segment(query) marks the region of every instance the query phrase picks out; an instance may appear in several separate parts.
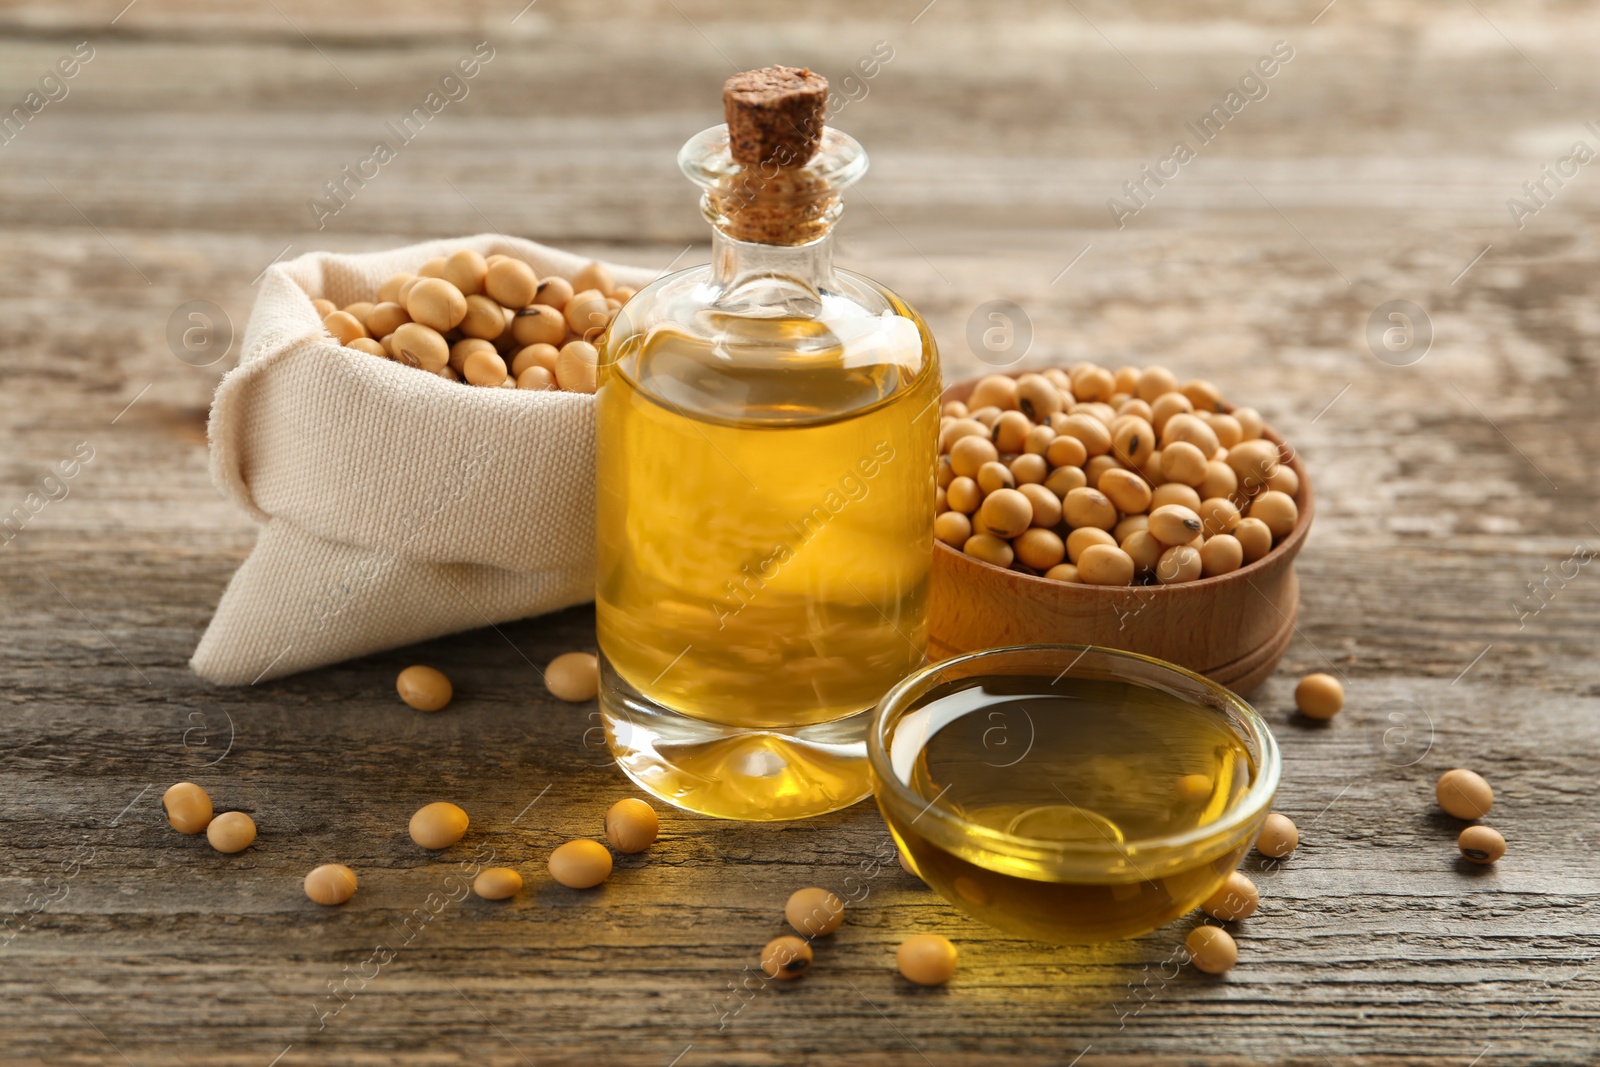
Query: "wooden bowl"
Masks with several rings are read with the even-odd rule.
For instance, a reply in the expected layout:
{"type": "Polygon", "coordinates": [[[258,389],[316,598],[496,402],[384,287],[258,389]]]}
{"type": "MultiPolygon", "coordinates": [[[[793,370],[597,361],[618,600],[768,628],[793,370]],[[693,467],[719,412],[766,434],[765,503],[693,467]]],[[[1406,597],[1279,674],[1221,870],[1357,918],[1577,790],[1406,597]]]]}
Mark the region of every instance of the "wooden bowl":
{"type": "MultiPolygon", "coordinates": [[[[1105,587],[1055,581],[983,562],[936,541],[930,583],[929,618],[930,657],[940,658],[988,648],[1039,643],[1094,645],[1139,653],[1186,667],[1245,695],[1271,674],[1294,633],[1299,585],[1292,565],[1309,531],[1314,503],[1310,481],[1297,455],[1287,461],[1298,477],[1298,522],[1290,534],[1259,560],[1228,574],[1172,585],[1105,587]]],[[[947,387],[943,399],[965,401],[976,384],[976,378],[947,387]]],[[[1282,446],[1283,438],[1267,427],[1262,436],[1282,446]]]]}

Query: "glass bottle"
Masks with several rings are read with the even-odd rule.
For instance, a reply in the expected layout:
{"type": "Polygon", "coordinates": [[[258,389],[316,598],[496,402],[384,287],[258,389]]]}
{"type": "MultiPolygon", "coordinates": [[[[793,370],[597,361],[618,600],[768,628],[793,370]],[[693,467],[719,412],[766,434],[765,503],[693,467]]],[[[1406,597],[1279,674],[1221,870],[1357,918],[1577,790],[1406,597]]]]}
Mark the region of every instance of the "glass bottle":
{"type": "Polygon", "coordinates": [[[866,154],[850,136],[824,127],[815,155],[801,167],[743,166],[733,160],[726,124],[697,134],[680,151],[679,166],[703,190],[702,207],[712,226],[712,262],[662,277],[629,300],[602,340],[597,399],[597,623],[602,675],[600,702],[608,743],[621,768],[645,790],[675,805],[705,814],[743,820],[795,819],[839,810],[870,794],[864,740],[869,711],[882,694],[924,662],[941,379],[934,340],[918,314],[890,290],[860,275],[834,268],[832,228],[840,213],[840,192],[866,172],[866,154]]]}

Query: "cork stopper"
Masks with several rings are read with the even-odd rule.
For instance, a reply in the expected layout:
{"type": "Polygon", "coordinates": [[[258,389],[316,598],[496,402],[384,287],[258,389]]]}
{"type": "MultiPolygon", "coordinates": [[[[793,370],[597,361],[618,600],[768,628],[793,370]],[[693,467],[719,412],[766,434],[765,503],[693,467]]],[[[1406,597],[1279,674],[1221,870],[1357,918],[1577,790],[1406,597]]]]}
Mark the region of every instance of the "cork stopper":
{"type": "Polygon", "coordinates": [[[827,78],[805,68],[774,66],[735,74],[727,80],[722,91],[732,159],[746,168],[770,163],[784,169],[804,166],[817,151],[824,130],[823,114],[828,94],[827,78]]]}
{"type": "Polygon", "coordinates": [[[723,231],[739,240],[765,244],[790,246],[810,243],[827,233],[838,215],[839,203],[837,192],[825,178],[801,170],[785,169],[771,176],[752,173],[741,175],[706,193],[707,204],[714,214],[721,216],[723,231]]]}

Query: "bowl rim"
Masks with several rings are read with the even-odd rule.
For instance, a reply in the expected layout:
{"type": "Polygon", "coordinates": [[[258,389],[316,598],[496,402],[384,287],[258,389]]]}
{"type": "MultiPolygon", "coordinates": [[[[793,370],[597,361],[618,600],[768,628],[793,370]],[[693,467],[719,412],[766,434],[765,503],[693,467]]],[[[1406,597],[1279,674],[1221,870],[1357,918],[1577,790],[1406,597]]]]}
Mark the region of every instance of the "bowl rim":
{"type": "MultiPolygon", "coordinates": [[[[1171,584],[1133,584],[1125,586],[1109,586],[1060,581],[1008,567],[1001,567],[973,557],[936,538],[934,542],[934,555],[947,555],[957,561],[954,565],[969,565],[1022,581],[1026,584],[1039,583],[1041,588],[1067,589],[1081,595],[1125,596],[1130,588],[1161,596],[1161,591],[1202,589],[1247,577],[1252,573],[1267,570],[1266,566],[1297,555],[1309,532],[1315,509],[1311,480],[1296,448],[1286,462],[1299,478],[1299,486],[1294,498],[1299,513],[1295,529],[1259,559],[1224,574],[1171,584]]],[[[959,398],[952,395],[955,390],[964,390],[967,396],[986,375],[948,384],[941,393],[940,404],[959,398]]],[[[1263,423],[1262,437],[1282,447],[1288,444],[1287,439],[1269,425],[1263,423]]],[[[1040,373],[1039,369],[1025,369],[1002,375],[1014,378],[1026,373],[1040,373]]],[[[1222,413],[1230,413],[1236,406],[1223,401],[1222,413]]]]}
{"type": "MultiPolygon", "coordinates": [[[[1264,819],[1281,781],[1283,756],[1267,721],[1247,700],[1224,685],[1171,662],[1139,653],[1095,645],[1045,643],[1001,646],[965,653],[922,666],[894,685],[874,707],[866,736],[868,763],[874,779],[897,800],[914,807],[962,835],[1003,846],[1021,846],[1068,861],[1117,855],[1130,860],[1140,854],[1171,854],[1205,842],[1229,837],[1251,822],[1264,819]],[[1257,780],[1216,821],[1175,834],[1113,842],[1072,843],[1025,837],[978,824],[938,804],[941,796],[929,802],[894,773],[885,744],[889,710],[907,691],[955,663],[1025,652],[1040,653],[1098,653],[1111,657],[1138,661],[1188,680],[1220,697],[1239,714],[1259,748],[1257,780]]],[[[891,800],[879,795],[880,804],[891,800]]]]}

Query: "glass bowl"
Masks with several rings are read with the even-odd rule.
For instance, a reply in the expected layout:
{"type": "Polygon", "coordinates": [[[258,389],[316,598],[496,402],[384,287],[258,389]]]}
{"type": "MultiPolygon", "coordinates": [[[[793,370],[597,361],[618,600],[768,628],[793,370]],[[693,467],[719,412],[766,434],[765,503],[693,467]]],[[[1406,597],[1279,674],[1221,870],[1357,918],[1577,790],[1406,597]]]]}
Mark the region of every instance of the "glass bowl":
{"type": "Polygon", "coordinates": [[[1262,717],[1236,694],[1198,674],[1146,656],[1092,646],[1032,645],[981,651],[929,665],[900,682],[878,703],[868,735],[868,759],[878,805],[910,866],[943,898],[982,923],[1055,944],[1084,944],[1130,938],[1179,918],[1214,893],[1252,844],[1270,808],[1280,777],[1279,749],[1262,717]]]}

